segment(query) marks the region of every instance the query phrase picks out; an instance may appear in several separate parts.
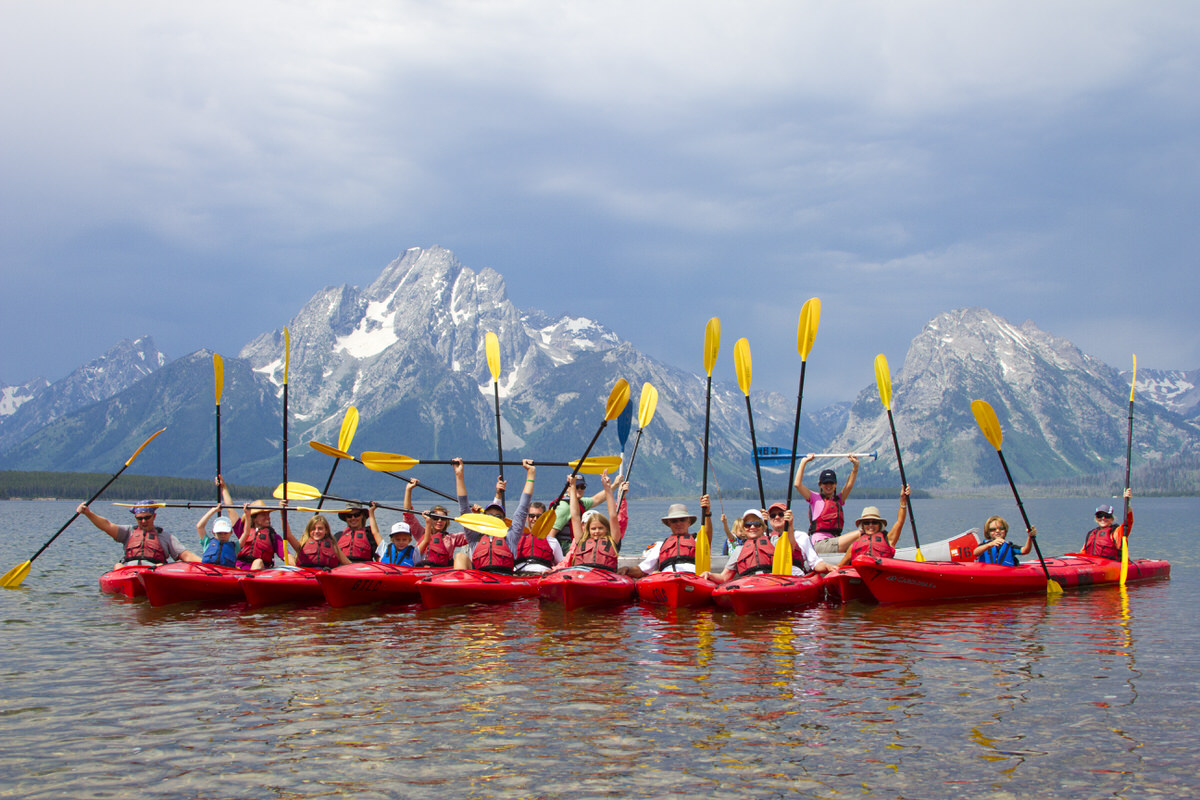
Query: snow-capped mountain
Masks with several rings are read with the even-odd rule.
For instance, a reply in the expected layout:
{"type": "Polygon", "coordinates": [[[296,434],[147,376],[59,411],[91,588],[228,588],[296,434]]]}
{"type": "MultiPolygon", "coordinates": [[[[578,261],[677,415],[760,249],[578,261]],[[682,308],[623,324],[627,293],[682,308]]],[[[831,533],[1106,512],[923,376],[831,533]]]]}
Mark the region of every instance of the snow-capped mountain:
{"type": "MultiPolygon", "coordinates": [[[[1150,400],[1172,410],[1193,421],[1200,420],[1200,369],[1188,370],[1159,370],[1139,368],[1135,397],[1135,404],[1141,400],[1150,400]]],[[[1132,371],[1121,371],[1122,378],[1128,381],[1132,371]]]]}

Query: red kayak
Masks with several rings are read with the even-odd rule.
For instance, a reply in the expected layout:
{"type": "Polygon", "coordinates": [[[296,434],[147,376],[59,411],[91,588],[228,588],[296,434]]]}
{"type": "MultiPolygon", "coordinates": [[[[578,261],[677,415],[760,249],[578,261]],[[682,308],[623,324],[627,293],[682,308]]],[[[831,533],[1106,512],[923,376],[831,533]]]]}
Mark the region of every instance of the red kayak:
{"type": "Polygon", "coordinates": [[[145,596],[146,592],[144,586],[137,576],[141,573],[155,569],[152,565],[127,565],[115,569],[103,574],[99,579],[100,591],[107,594],[119,594],[129,597],[145,596]]]}
{"type": "Polygon", "coordinates": [[[243,572],[240,581],[241,589],[250,606],[259,607],[289,602],[322,603],[325,598],[318,580],[319,576],[325,570],[297,567],[267,569],[247,574],[243,572]]]}
{"type": "MultiPolygon", "coordinates": [[[[1036,560],[1013,567],[974,562],[915,562],[859,556],[852,563],[873,595],[882,603],[922,603],[998,596],[1045,593],[1047,583],[1041,564],[1036,560]]],[[[1044,560],[1051,578],[1065,588],[1115,584],[1120,581],[1120,561],[1075,554],[1066,556],[1044,560]]],[[[1170,563],[1159,560],[1140,559],[1129,561],[1127,582],[1170,577],[1170,563]]]]}
{"type": "Polygon", "coordinates": [[[856,600],[867,602],[874,602],[874,598],[859,574],[853,567],[842,567],[823,574],[821,579],[825,589],[825,600],[832,603],[843,604],[856,600]]]}
{"type": "Polygon", "coordinates": [[[757,612],[787,608],[816,603],[824,599],[825,589],[821,576],[814,574],[801,576],[779,575],[764,573],[736,578],[718,586],[712,592],[712,601],[721,608],[731,609],[740,615],[757,612]]]}
{"type": "Polygon", "coordinates": [[[447,570],[449,568],[402,566],[377,562],[364,562],[339,566],[317,577],[326,601],[335,608],[375,602],[408,603],[418,602],[420,598],[416,585],[418,581],[447,570]]]}
{"type": "Polygon", "coordinates": [[[636,579],[607,570],[585,566],[576,566],[542,575],[539,585],[539,595],[542,600],[562,603],[568,611],[583,607],[626,603],[634,600],[636,593],[636,579]]]}
{"type": "Polygon", "coordinates": [[[702,606],[710,604],[716,584],[708,580],[687,572],[657,572],[638,579],[636,587],[639,600],[646,603],[663,604],[673,608],[702,606]]]}
{"type": "Polygon", "coordinates": [[[423,604],[430,609],[446,606],[480,603],[497,604],[525,598],[537,597],[540,576],[525,577],[474,570],[456,570],[452,569],[417,581],[416,587],[423,604]]]}
{"type": "Polygon", "coordinates": [[[139,574],[151,606],[158,606],[187,601],[201,601],[231,603],[245,600],[239,581],[248,574],[245,570],[195,562],[173,562],[139,574]]]}

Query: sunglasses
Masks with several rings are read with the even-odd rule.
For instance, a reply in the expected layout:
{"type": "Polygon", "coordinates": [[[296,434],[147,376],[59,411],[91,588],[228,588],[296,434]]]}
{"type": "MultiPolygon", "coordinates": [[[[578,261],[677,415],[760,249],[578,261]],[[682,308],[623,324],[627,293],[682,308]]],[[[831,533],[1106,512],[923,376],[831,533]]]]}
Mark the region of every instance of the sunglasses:
{"type": "Polygon", "coordinates": [[[743,527],[748,528],[758,528],[763,526],[762,521],[743,521],[743,527]]]}
{"type": "Polygon", "coordinates": [[[774,519],[778,519],[783,518],[784,514],[780,512],[777,512],[769,514],[769,518],[774,519]]]}
{"type": "Polygon", "coordinates": [[[140,515],[135,517],[136,520],[140,522],[150,520],[154,518],[154,515],[140,515]]]}

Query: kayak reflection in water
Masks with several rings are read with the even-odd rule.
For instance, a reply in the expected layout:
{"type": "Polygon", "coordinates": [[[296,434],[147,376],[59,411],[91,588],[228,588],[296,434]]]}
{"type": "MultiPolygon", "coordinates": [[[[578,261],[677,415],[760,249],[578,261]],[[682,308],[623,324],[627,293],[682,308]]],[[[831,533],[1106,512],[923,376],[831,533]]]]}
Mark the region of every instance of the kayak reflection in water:
{"type": "MultiPolygon", "coordinates": [[[[977,562],[1009,566],[1018,566],[1017,551],[1015,546],[1006,539],[1009,529],[1008,522],[1001,517],[995,515],[988,518],[984,528],[987,540],[975,547],[973,553],[977,562]]],[[[1027,540],[1019,554],[1026,555],[1031,551],[1036,529],[1031,527],[1027,532],[1027,540]]]]}
{"type": "Polygon", "coordinates": [[[185,548],[178,538],[156,526],[156,505],[146,500],[131,509],[136,521],[136,526],[119,525],[93,512],[84,502],[76,508],[77,513],[84,515],[98,528],[125,547],[125,554],[122,560],[115,565],[114,569],[127,565],[153,565],[166,563],[170,559],[181,561],[199,562],[199,557],[185,548]]]}

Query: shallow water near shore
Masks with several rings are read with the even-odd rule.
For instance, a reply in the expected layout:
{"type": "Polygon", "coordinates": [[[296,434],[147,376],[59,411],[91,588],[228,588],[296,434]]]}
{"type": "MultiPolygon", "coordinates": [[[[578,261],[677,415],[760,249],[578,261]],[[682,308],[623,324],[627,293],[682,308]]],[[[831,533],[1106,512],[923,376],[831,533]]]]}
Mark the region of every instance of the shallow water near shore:
{"type": "MultiPolygon", "coordinates": [[[[636,606],[574,614],[535,601],[464,609],[199,606],[150,607],[145,601],[99,595],[96,580],[119,556],[117,545],[82,519],[40,556],[20,589],[0,593],[0,797],[295,798],[346,796],[371,798],[814,797],[948,798],[1200,796],[1194,719],[1200,717],[1200,643],[1196,624],[1200,499],[1135,500],[1134,556],[1171,559],[1172,580],[1062,595],[908,608],[855,604],[757,616],[636,606]]],[[[68,502],[0,502],[0,569],[28,558],[74,511],[68,502]]],[[[1047,557],[1079,548],[1096,499],[1025,501],[1047,557]]],[[[923,542],[976,526],[995,510],[1019,521],[1011,500],[922,500],[914,506],[923,542]]],[[[635,553],[661,534],[664,501],[634,503],[626,554],[635,553]]],[[[191,545],[198,511],[163,510],[158,522],[191,545]]],[[[97,502],[97,510],[123,522],[119,508],[97,502]]]]}

